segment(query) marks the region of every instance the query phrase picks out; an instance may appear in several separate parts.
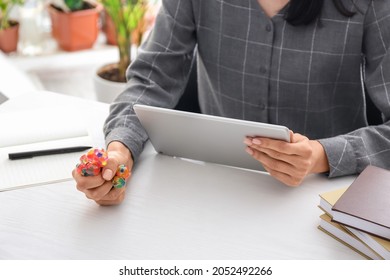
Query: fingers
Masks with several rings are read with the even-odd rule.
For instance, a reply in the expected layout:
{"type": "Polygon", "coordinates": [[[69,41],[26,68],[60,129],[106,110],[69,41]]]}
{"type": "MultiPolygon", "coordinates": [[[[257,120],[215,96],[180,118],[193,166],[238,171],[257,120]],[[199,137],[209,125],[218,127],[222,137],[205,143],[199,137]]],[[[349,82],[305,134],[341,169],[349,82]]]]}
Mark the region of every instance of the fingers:
{"type": "Polygon", "coordinates": [[[251,138],[247,137],[244,141],[244,143],[252,148],[259,150],[265,149],[269,149],[281,153],[291,155],[300,155],[309,152],[305,143],[308,139],[308,138],[299,134],[294,134],[291,138],[291,143],[280,140],[278,140],[267,138],[251,138]]]}
{"type": "Polygon", "coordinates": [[[285,141],[266,138],[245,138],[244,143],[252,149],[262,152],[266,153],[272,157],[288,162],[292,162],[298,158],[295,156],[308,158],[311,157],[312,151],[312,147],[308,144],[310,140],[306,137],[299,134],[295,134],[291,137],[292,143],[285,142],[285,141]]]}
{"type": "Polygon", "coordinates": [[[107,159],[105,165],[97,175],[93,176],[82,176],[86,174],[79,171],[77,167],[72,171],[72,175],[76,182],[76,186],[78,190],[84,193],[86,197],[93,200],[101,205],[112,205],[119,204],[123,201],[125,194],[126,179],[130,176],[130,170],[123,164],[119,164],[123,161],[131,162],[123,157],[121,153],[111,153],[107,159]]]}
{"type": "Polygon", "coordinates": [[[72,172],[72,175],[76,182],[76,185],[77,189],[84,192],[86,190],[95,188],[100,186],[105,183],[105,181],[100,174],[95,176],[83,176],[76,171],[76,169],[75,168],[72,172]]]}
{"type": "Polygon", "coordinates": [[[302,183],[307,174],[312,170],[313,162],[313,149],[308,138],[302,135],[295,133],[294,135],[291,131],[291,143],[279,140],[264,138],[246,138],[243,142],[247,145],[246,152],[261,163],[266,170],[274,177],[289,186],[296,186],[302,183]]]}
{"type": "Polygon", "coordinates": [[[119,188],[111,188],[111,189],[105,196],[98,200],[95,200],[98,204],[103,206],[114,205],[118,205],[122,203],[125,197],[125,188],[117,189],[119,188]]]}
{"type": "Polygon", "coordinates": [[[119,163],[116,158],[112,157],[107,160],[107,164],[102,170],[102,175],[103,179],[107,181],[111,181],[115,175],[117,169],[119,165],[119,163]]]}
{"type": "Polygon", "coordinates": [[[101,174],[94,176],[83,176],[79,174],[78,174],[76,170],[72,170],[72,174],[76,182],[76,187],[77,189],[85,194],[87,198],[95,200],[99,200],[103,198],[109,192],[112,187],[112,183],[110,181],[106,181],[101,175],[101,174]]]}
{"type": "Polygon", "coordinates": [[[302,182],[302,180],[297,178],[298,177],[291,176],[288,174],[287,174],[270,169],[269,168],[264,166],[265,170],[273,177],[286,185],[291,187],[295,187],[299,186],[302,182]]]}
{"type": "MultiPolygon", "coordinates": [[[[301,184],[304,178],[307,174],[306,170],[304,167],[305,164],[299,165],[294,165],[288,162],[283,161],[272,157],[265,153],[256,150],[252,150],[252,156],[262,164],[264,168],[269,174],[285,184],[289,186],[297,186],[301,184]]],[[[250,149],[249,147],[246,149],[250,149]]]]}
{"type": "MultiPolygon", "coordinates": [[[[96,176],[85,177],[80,175],[74,170],[72,173],[76,181],[76,186],[78,190],[84,193],[86,197],[96,202],[101,205],[115,205],[120,204],[123,200],[125,196],[125,191],[126,187],[118,188],[113,187],[113,183],[112,180],[105,180],[100,174],[96,176]]],[[[113,170],[111,169],[105,169],[108,170],[113,170]]]]}
{"type": "Polygon", "coordinates": [[[104,183],[98,187],[86,189],[82,190],[87,198],[97,201],[102,199],[107,196],[107,194],[111,191],[112,187],[112,183],[109,181],[104,181],[104,183]]]}
{"type": "Polygon", "coordinates": [[[311,158],[306,156],[296,154],[292,155],[284,154],[280,152],[269,149],[263,148],[256,151],[253,156],[258,160],[262,162],[271,168],[275,170],[282,171],[285,173],[290,174],[300,172],[300,171],[305,172],[310,168],[311,164],[311,158]]]}

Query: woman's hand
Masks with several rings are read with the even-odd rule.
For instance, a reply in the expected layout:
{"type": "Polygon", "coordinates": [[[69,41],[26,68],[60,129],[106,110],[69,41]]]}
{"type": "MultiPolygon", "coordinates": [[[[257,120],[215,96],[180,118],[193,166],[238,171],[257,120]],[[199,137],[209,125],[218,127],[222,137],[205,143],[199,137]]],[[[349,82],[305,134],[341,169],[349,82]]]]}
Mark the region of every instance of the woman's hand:
{"type": "Polygon", "coordinates": [[[120,188],[113,188],[111,181],[115,175],[117,169],[120,164],[125,164],[130,171],[131,171],[133,164],[133,160],[130,151],[121,142],[111,142],[107,148],[108,158],[107,164],[99,175],[86,177],[78,173],[75,168],[72,172],[72,175],[76,182],[77,189],[85,194],[87,198],[91,199],[100,205],[115,205],[119,204],[124,200],[126,187],[120,188]]]}
{"type": "Polygon", "coordinates": [[[278,180],[289,186],[296,186],[300,185],[306,176],[311,173],[320,173],[329,171],[329,164],[323,147],[318,141],[310,140],[306,137],[300,134],[290,131],[290,135],[291,143],[279,140],[257,137],[251,138],[247,138],[243,141],[247,146],[246,151],[257,160],[261,163],[267,172],[278,180]]]}

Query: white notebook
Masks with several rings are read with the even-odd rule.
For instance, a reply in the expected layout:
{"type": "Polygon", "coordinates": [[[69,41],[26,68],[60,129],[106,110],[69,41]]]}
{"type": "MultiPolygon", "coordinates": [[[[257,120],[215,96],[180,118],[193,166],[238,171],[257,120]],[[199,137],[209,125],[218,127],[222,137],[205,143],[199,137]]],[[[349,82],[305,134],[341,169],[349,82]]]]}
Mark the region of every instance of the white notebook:
{"type": "Polygon", "coordinates": [[[87,126],[77,118],[80,116],[72,116],[72,112],[67,112],[62,110],[44,109],[40,108],[15,112],[0,112],[0,191],[10,190],[12,189],[62,181],[72,179],[71,173],[83,152],[79,152],[35,157],[26,159],[11,160],[7,157],[9,153],[78,146],[91,146],[92,140],[88,132],[87,126]]]}

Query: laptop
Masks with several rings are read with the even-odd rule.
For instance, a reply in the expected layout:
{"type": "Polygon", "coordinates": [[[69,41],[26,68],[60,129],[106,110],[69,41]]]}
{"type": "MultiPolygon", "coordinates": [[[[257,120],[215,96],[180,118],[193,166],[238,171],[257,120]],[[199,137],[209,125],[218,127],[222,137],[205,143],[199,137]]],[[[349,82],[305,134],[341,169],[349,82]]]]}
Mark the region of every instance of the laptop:
{"type": "Polygon", "coordinates": [[[135,104],[133,108],[142,125],[148,134],[151,143],[157,152],[168,156],[184,158],[234,167],[261,171],[265,171],[262,165],[245,151],[246,146],[243,142],[246,136],[258,136],[282,140],[289,142],[290,138],[289,129],[283,126],[228,118],[162,108],[147,105],[135,104]]]}

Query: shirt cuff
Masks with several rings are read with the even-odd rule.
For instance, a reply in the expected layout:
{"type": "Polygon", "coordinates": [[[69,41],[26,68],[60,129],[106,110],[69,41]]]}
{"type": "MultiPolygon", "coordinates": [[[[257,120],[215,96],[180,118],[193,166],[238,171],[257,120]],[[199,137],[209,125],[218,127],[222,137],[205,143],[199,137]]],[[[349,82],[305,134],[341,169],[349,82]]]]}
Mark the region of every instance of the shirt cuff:
{"type": "Polygon", "coordinates": [[[340,136],[318,140],[323,146],[327,156],[329,164],[329,178],[350,175],[358,173],[358,167],[357,160],[360,156],[361,150],[363,146],[362,139],[360,138],[354,137],[350,139],[340,136]]]}
{"type": "Polygon", "coordinates": [[[133,133],[133,131],[127,127],[117,127],[111,131],[106,135],[105,140],[106,145],[107,147],[110,143],[114,141],[118,141],[125,145],[130,151],[132,155],[134,163],[138,159],[143,149],[144,145],[143,137],[142,136],[135,133],[133,133]]]}

